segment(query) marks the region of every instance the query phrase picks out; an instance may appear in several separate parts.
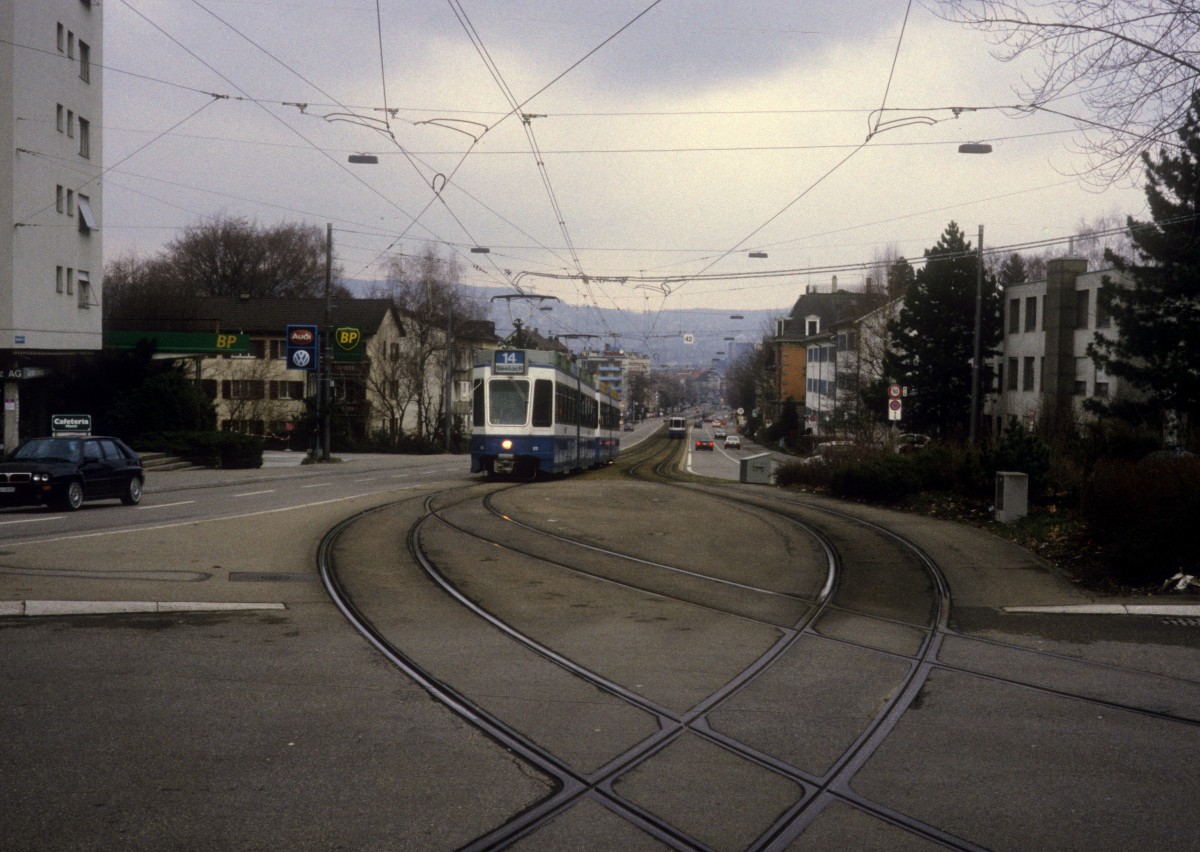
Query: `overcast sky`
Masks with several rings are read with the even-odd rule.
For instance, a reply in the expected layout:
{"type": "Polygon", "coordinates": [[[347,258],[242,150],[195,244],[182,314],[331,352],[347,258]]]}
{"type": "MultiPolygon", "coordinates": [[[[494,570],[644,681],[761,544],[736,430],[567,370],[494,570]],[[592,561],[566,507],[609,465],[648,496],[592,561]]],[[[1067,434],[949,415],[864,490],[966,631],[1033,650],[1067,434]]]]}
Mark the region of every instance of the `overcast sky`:
{"type": "Polygon", "coordinates": [[[1098,192],[1073,175],[1084,163],[1069,122],[1052,116],[1021,117],[1007,110],[1023,68],[993,60],[983,35],[937,19],[927,6],[903,0],[802,3],[791,0],[561,0],[409,0],[109,0],[105,5],[105,254],[153,254],[188,225],[219,213],[275,222],[333,223],[337,260],[351,278],[381,278],[387,252],[420,253],[428,242],[464,265],[464,283],[507,286],[625,311],[633,328],[662,308],[787,309],[808,284],[828,285],[835,265],[841,286],[861,286],[867,264],[891,251],[918,259],[954,219],[974,245],[981,224],[986,248],[1068,237],[1084,222],[1111,215],[1147,218],[1141,186],[1125,185],[1098,192]],[[991,142],[991,155],[959,155],[960,142],[991,142]],[[812,269],[783,277],[736,278],[747,273],[812,269]],[[884,105],[883,120],[900,124],[866,139],[884,105]],[[378,165],[350,165],[353,153],[375,153],[378,165]]]}

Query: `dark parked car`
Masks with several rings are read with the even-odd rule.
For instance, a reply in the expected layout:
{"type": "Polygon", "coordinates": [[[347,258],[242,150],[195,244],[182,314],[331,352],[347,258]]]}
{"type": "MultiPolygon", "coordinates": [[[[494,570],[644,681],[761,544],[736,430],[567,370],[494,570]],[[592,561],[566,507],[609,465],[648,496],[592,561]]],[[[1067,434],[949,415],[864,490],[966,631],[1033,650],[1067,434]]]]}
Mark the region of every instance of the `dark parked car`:
{"type": "Polygon", "coordinates": [[[714,451],[714,440],[698,439],[695,442],[695,451],[703,450],[714,451]]]}
{"type": "Polygon", "coordinates": [[[22,444],[0,464],[0,506],[43,504],[66,510],[77,510],[85,500],[118,498],[128,506],[140,502],[145,475],[139,456],[118,438],[98,436],[36,438],[22,444]]]}

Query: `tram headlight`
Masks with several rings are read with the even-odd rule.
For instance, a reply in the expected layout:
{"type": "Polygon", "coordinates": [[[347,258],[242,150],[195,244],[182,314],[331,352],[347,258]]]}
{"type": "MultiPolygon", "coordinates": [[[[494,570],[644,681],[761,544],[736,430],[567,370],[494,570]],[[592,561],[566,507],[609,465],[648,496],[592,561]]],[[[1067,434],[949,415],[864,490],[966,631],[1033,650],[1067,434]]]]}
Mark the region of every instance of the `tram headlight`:
{"type": "Polygon", "coordinates": [[[505,451],[512,451],[513,443],[511,439],[505,439],[501,441],[501,448],[505,451]]]}

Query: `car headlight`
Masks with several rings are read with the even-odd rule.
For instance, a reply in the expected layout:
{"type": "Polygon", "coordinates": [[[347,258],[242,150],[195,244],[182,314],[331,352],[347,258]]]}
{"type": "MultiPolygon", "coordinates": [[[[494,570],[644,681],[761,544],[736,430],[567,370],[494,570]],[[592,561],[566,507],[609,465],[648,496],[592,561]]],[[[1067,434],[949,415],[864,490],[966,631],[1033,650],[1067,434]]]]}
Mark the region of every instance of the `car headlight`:
{"type": "Polygon", "coordinates": [[[32,474],[32,480],[35,482],[48,482],[50,479],[50,474],[43,472],[37,472],[32,474]]]}
{"type": "Polygon", "coordinates": [[[510,451],[513,447],[513,443],[511,439],[505,439],[501,441],[501,448],[506,451],[510,451]]]}

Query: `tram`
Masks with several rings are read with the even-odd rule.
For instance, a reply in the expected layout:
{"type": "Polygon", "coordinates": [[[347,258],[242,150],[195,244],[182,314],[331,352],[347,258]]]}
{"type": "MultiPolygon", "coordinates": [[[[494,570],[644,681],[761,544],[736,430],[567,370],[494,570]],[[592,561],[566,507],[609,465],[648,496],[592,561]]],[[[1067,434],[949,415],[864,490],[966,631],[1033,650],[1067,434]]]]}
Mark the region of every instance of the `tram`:
{"type": "Polygon", "coordinates": [[[472,399],[471,472],[532,478],[540,474],[564,474],[613,462],[619,452],[620,410],[614,395],[601,387],[567,355],[553,351],[504,349],[479,353],[489,356],[472,369],[472,399]]]}
{"type": "Polygon", "coordinates": [[[674,416],[669,418],[668,423],[668,437],[675,439],[683,439],[686,437],[687,425],[687,420],[683,417],[674,416]]]}

